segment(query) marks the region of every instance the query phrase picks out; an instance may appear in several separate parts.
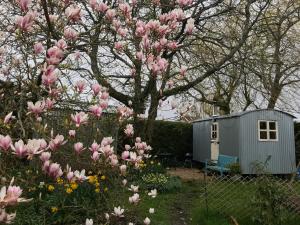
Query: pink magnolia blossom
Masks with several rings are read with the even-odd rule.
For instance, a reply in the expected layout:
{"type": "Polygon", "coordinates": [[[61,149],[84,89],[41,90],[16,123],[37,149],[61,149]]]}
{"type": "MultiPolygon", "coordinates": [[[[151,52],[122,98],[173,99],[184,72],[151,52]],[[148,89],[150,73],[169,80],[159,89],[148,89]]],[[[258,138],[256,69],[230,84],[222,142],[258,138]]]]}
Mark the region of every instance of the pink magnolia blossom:
{"type": "Polygon", "coordinates": [[[74,149],[77,154],[79,154],[86,149],[83,147],[83,143],[79,142],[78,142],[74,144],[74,149]]]}
{"type": "Polygon", "coordinates": [[[90,0],[89,3],[92,9],[95,10],[98,5],[97,0],[90,0]]]}
{"type": "Polygon", "coordinates": [[[93,219],[89,219],[87,218],[85,222],[85,225],[93,225],[93,219]]]}
{"type": "Polygon", "coordinates": [[[52,65],[48,66],[45,70],[44,68],[44,72],[42,76],[42,83],[46,86],[50,86],[54,84],[57,80],[57,77],[55,67],[52,65]]]}
{"type": "Polygon", "coordinates": [[[32,113],[36,115],[37,116],[43,112],[44,112],[45,108],[45,102],[43,101],[37,101],[34,105],[33,102],[27,102],[28,109],[29,113],[32,113]]]}
{"type": "Polygon", "coordinates": [[[67,40],[72,41],[78,40],[77,39],[79,35],[78,32],[73,29],[69,27],[68,27],[64,29],[64,36],[67,40]]]}
{"type": "Polygon", "coordinates": [[[127,166],[125,165],[121,165],[119,168],[122,175],[125,175],[126,174],[127,166]]]}
{"type": "Polygon", "coordinates": [[[56,46],[60,49],[63,50],[65,50],[68,46],[64,39],[61,39],[57,41],[55,45],[56,46]]]}
{"type": "Polygon", "coordinates": [[[69,132],[69,136],[74,138],[76,134],[76,131],[74,130],[69,130],[68,134],[69,132]]]}
{"type": "Polygon", "coordinates": [[[152,214],[155,212],[154,208],[149,208],[149,213],[152,214]]]}
{"type": "Polygon", "coordinates": [[[142,51],[140,51],[136,53],[136,56],[139,61],[142,61],[144,57],[144,55],[142,51]]]}
{"type": "Polygon", "coordinates": [[[28,12],[24,17],[20,16],[17,16],[16,20],[16,24],[18,28],[25,32],[29,32],[32,31],[35,17],[34,13],[30,12],[28,12]]]}
{"type": "Polygon", "coordinates": [[[51,157],[51,153],[49,152],[42,152],[40,156],[40,159],[44,162],[48,161],[51,157]]]}
{"type": "Polygon", "coordinates": [[[0,208],[0,223],[9,224],[11,224],[15,218],[16,217],[16,213],[7,213],[5,210],[5,209],[0,208]]]}
{"type": "Polygon", "coordinates": [[[128,30],[123,28],[119,28],[118,30],[117,28],[117,33],[122,37],[124,38],[124,36],[125,38],[128,32],[128,30]]]}
{"type": "Polygon", "coordinates": [[[3,122],[5,123],[3,124],[8,124],[11,120],[12,118],[13,120],[13,115],[12,117],[13,112],[8,113],[5,117],[3,122]]]}
{"type": "Polygon", "coordinates": [[[116,11],[113,9],[108,9],[106,12],[105,16],[108,20],[112,21],[113,19],[116,15],[116,11]]]}
{"type": "Polygon", "coordinates": [[[129,136],[133,136],[134,132],[134,129],[132,124],[127,124],[126,127],[126,129],[124,129],[124,133],[129,137],[129,136]]]}
{"type": "Polygon", "coordinates": [[[158,190],[154,189],[152,190],[147,194],[153,198],[155,198],[157,195],[157,191],[158,190]]]}
{"type": "Polygon", "coordinates": [[[124,209],[122,209],[119,205],[118,207],[114,207],[114,213],[111,213],[114,215],[118,217],[124,217],[123,212],[124,214],[124,209]]]}
{"type": "Polygon", "coordinates": [[[1,149],[5,151],[9,151],[8,150],[11,146],[12,142],[11,137],[8,135],[4,136],[0,135],[0,149],[1,149]]]}
{"type": "Polygon", "coordinates": [[[130,154],[128,150],[127,151],[123,151],[122,154],[121,158],[124,160],[128,159],[129,155],[130,154]]]}
{"type": "Polygon", "coordinates": [[[96,83],[94,84],[92,84],[91,88],[95,97],[96,96],[100,93],[102,87],[98,84],[96,83]]]}
{"type": "Polygon", "coordinates": [[[74,171],[74,176],[76,179],[77,180],[80,182],[81,182],[88,179],[85,175],[85,169],[84,169],[80,171],[77,171],[79,170],[74,171]]]}
{"type": "Polygon", "coordinates": [[[130,145],[125,145],[125,150],[128,151],[132,148],[131,147],[130,145]]]}
{"type": "Polygon", "coordinates": [[[112,137],[104,137],[101,142],[101,147],[108,146],[106,145],[111,145],[113,142],[114,141],[112,137]]]}
{"type": "Polygon", "coordinates": [[[96,11],[103,13],[107,11],[108,9],[108,7],[106,3],[101,2],[100,4],[96,6],[96,11]]]}
{"type": "Polygon", "coordinates": [[[137,204],[140,200],[139,194],[138,193],[134,193],[133,196],[129,197],[129,202],[133,204],[137,204]]]}
{"type": "Polygon", "coordinates": [[[50,100],[52,99],[48,98],[45,100],[45,105],[47,109],[52,109],[55,103],[55,100],[50,100]]]}
{"type": "Polygon", "coordinates": [[[55,65],[60,63],[62,60],[64,56],[64,54],[62,50],[56,46],[55,46],[48,49],[47,54],[47,63],[51,65],[55,65]]]}
{"type": "Polygon", "coordinates": [[[128,190],[134,192],[135,193],[139,192],[139,186],[131,185],[129,189],[128,187],[128,190]]]}
{"type": "Polygon", "coordinates": [[[189,5],[192,4],[193,0],[178,0],[176,1],[177,3],[180,7],[184,7],[189,5]]]}
{"type": "Polygon", "coordinates": [[[48,169],[47,174],[51,177],[55,178],[55,179],[62,176],[63,174],[61,167],[58,163],[51,163],[48,169]]]}
{"type": "Polygon", "coordinates": [[[185,76],[187,69],[187,67],[183,66],[180,68],[180,74],[183,78],[185,76]]]}
{"type": "Polygon", "coordinates": [[[27,149],[28,157],[28,159],[32,159],[34,155],[35,155],[39,154],[43,152],[47,146],[47,144],[45,140],[43,139],[29,139],[26,145],[27,149]]]}
{"type": "Polygon", "coordinates": [[[135,142],[137,143],[141,143],[141,137],[136,137],[135,142]]]}
{"type": "Polygon", "coordinates": [[[72,114],[71,117],[71,118],[76,125],[76,127],[78,127],[82,124],[86,124],[88,121],[88,114],[87,114],[83,112],[79,112],[79,113],[74,114],[76,115],[72,114]]]}
{"type": "Polygon", "coordinates": [[[12,151],[13,149],[13,155],[14,153],[17,157],[21,158],[25,158],[23,157],[27,156],[28,152],[27,151],[27,147],[24,143],[23,140],[19,140],[17,143],[16,141],[14,145],[11,145],[12,151]]]}
{"type": "Polygon", "coordinates": [[[127,182],[126,178],[125,180],[124,178],[122,181],[123,186],[126,186],[127,182]]]}
{"type": "Polygon", "coordinates": [[[79,7],[75,5],[72,5],[66,9],[65,12],[66,17],[67,15],[68,20],[70,20],[72,22],[77,22],[81,20],[81,8],[79,8],[79,7]]]}
{"type": "Polygon", "coordinates": [[[168,43],[167,46],[169,49],[173,51],[177,49],[178,47],[178,43],[177,45],[176,41],[172,41],[168,43]]]}
{"type": "Polygon", "coordinates": [[[75,85],[75,89],[78,93],[82,93],[86,86],[86,82],[84,80],[80,80],[76,82],[75,85]]]}
{"type": "Polygon", "coordinates": [[[123,46],[122,42],[115,42],[114,47],[114,48],[119,52],[123,50],[123,46]]]}
{"type": "Polygon", "coordinates": [[[122,13],[126,18],[130,18],[131,17],[131,13],[132,9],[129,5],[130,4],[124,3],[120,4],[119,3],[119,8],[122,13]]]}
{"type": "Polygon", "coordinates": [[[28,8],[31,3],[31,0],[18,0],[16,1],[19,6],[20,7],[22,11],[28,11],[28,8]]]}
{"type": "Polygon", "coordinates": [[[34,47],[34,51],[36,55],[40,54],[44,51],[44,47],[43,47],[42,43],[38,42],[39,43],[35,43],[34,47]]]}
{"type": "Polygon", "coordinates": [[[90,112],[95,115],[95,116],[99,118],[99,116],[100,118],[102,114],[102,110],[101,106],[97,105],[93,105],[89,107],[90,112]]]}
{"type": "Polygon", "coordinates": [[[22,190],[19,186],[13,186],[14,179],[13,177],[7,189],[6,186],[2,187],[0,191],[0,209],[6,206],[15,205],[18,203],[23,202],[27,202],[32,200],[33,199],[28,199],[20,198],[20,195],[21,197],[23,191],[22,190]]]}
{"type": "Polygon", "coordinates": [[[108,101],[106,100],[102,100],[101,98],[100,102],[100,106],[103,110],[107,108],[108,106],[108,101]]]}
{"type": "Polygon", "coordinates": [[[109,93],[107,91],[103,91],[101,94],[101,97],[100,98],[104,100],[107,100],[109,97],[109,93]]]}
{"type": "Polygon", "coordinates": [[[98,151],[95,151],[93,152],[91,157],[93,161],[95,161],[99,160],[100,154],[98,151]]]}
{"type": "Polygon", "coordinates": [[[151,220],[147,217],[146,217],[143,222],[144,222],[145,225],[149,225],[151,222],[151,220]]]}
{"type": "Polygon", "coordinates": [[[98,144],[97,143],[95,140],[94,141],[91,146],[90,148],[89,146],[89,150],[93,152],[97,152],[100,148],[100,145],[98,144]]]}
{"type": "Polygon", "coordinates": [[[194,28],[194,24],[195,20],[193,18],[189,18],[191,19],[188,19],[186,26],[185,31],[187,34],[192,34],[194,28]]]}
{"type": "Polygon", "coordinates": [[[60,146],[64,145],[67,141],[64,140],[64,136],[62,135],[57,134],[55,138],[54,139],[52,138],[49,143],[49,148],[53,151],[57,150],[60,146]]]}
{"type": "Polygon", "coordinates": [[[117,155],[113,154],[111,154],[110,157],[109,156],[111,166],[113,166],[113,167],[118,165],[119,162],[118,161],[117,155]]]}

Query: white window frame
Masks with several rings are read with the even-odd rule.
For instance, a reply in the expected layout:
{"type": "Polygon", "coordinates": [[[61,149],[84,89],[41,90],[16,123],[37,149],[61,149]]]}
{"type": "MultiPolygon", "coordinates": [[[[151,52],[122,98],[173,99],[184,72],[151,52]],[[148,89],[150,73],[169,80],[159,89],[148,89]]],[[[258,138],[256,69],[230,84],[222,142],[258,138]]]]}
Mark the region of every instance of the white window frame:
{"type": "Polygon", "coordinates": [[[211,141],[217,141],[215,142],[219,141],[219,126],[218,122],[213,122],[211,125],[211,141]],[[217,138],[213,138],[213,133],[216,133],[217,138]],[[213,125],[216,125],[216,130],[213,130],[213,125]]]}
{"type": "Polygon", "coordinates": [[[265,142],[266,141],[274,142],[278,141],[279,132],[278,131],[278,122],[274,120],[258,120],[258,140],[261,141],[265,142]],[[263,131],[267,132],[267,139],[261,139],[260,136],[260,132],[263,131]],[[267,127],[265,128],[267,129],[260,129],[260,123],[262,122],[266,122],[267,127]],[[276,132],[276,139],[270,139],[270,132],[276,132]],[[275,122],[275,130],[271,130],[269,125],[270,123],[271,122],[275,122]]]}

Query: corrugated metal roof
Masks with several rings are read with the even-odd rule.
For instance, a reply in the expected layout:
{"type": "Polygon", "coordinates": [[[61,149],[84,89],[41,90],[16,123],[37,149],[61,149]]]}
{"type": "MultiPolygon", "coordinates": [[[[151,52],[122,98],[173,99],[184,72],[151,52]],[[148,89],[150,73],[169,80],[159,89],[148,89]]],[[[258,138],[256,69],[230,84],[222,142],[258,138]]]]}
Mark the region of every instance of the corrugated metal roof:
{"type": "Polygon", "coordinates": [[[193,123],[198,122],[199,122],[215,119],[223,119],[235,117],[239,117],[252,112],[263,111],[277,111],[285,114],[293,118],[297,118],[295,116],[289,113],[275,109],[255,109],[257,110],[253,110],[238,112],[227,115],[217,116],[215,116],[202,119],[194,120],[193,123]]]}

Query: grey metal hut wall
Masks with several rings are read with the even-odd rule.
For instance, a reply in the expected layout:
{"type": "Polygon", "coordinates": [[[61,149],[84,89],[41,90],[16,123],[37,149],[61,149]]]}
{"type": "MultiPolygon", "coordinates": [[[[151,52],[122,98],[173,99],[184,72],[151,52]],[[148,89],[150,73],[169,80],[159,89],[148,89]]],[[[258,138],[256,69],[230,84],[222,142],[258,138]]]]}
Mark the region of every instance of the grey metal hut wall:
{"type": "Polygon", "coordinates": [[[230,118],[216,119],[219,124],[219,154],[222,154],[226,155],[239,157],[239,117],[232,117],[230,118]]]}
{"type": "Polygon", "coordinates": [[[195,160],[201,162],[205,162],[205,160],[210,158],[210,132],[211,120],[206,120],[208,121],[201,121],[193,123],[193,160],[195,160]]]}
{"type": "Polygon", "coordinates": [[[268,164],[267,171],[274,174],[286,174],[294,172],[296,170],[295,153],[294,130],[293,118],[286,114],[278,111],[268,110],[262,110],[260,111],[255,111],[244,114],[240,118],[240,163],[243,174],[253,174],[255,171],[253,164],[256,160],[263,162],[267,159],[268,155],[272,155],[268,164]],[[278,141],[264,142],[258,140],[258,120],[276,120],[278,123],[278,141]]]}

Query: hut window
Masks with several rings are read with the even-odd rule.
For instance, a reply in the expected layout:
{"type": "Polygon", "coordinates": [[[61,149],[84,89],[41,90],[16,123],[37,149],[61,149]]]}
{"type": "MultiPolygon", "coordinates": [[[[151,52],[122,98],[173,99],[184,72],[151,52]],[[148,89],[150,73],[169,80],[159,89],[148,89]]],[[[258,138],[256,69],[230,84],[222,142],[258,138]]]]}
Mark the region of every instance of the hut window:
{"type": "Polygon", "coordinates": [[[278,130],[277,121],[258,121],[258,130],[259,140],[262,141],[277,141],[278,139],[278,130]]]}
{"type": "Polygon", "coordinates": [[[211,140],[218,140],[218,123],[213,123],[211,126],[211,140]]]}

